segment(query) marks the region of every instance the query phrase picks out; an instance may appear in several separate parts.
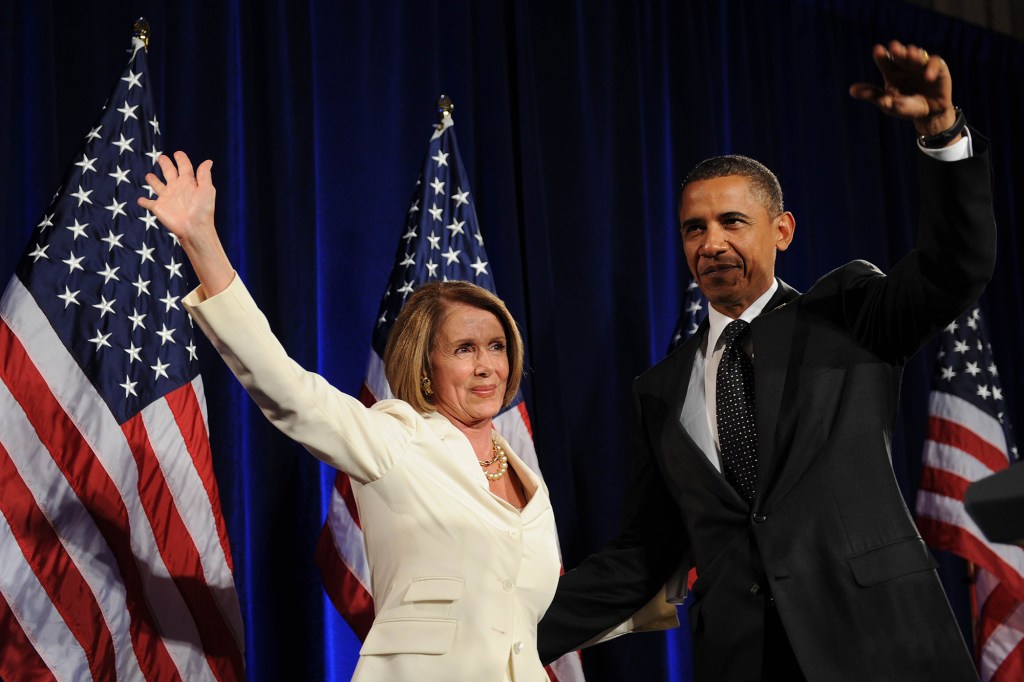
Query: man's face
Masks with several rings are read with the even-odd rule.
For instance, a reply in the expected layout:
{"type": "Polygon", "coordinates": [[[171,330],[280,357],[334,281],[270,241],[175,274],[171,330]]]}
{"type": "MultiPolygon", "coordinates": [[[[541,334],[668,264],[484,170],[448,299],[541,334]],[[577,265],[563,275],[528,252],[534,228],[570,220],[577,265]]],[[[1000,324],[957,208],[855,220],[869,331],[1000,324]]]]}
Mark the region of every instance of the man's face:
{"type": "Polygon", "coordinates": [[[785,212],[772,218],[765,206],[753,196],[749,179],[742,176],[727,176],[693,182],[684,188],[680,205],[680,224],[685,256],[693,277],[710,304],[725,315],[735,318],[770,287],[774,277],[775,251],[785,250],[792,240],[795,223],[792,214],[785,212]]]}

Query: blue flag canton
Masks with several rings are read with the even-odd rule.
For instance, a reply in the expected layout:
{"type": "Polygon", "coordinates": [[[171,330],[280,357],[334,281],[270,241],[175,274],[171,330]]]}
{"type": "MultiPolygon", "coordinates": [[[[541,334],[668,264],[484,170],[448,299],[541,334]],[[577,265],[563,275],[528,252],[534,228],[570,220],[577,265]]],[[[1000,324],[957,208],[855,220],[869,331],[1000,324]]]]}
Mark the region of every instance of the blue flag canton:
{"type": "Polygon", "coordinates": [[[16,274],[29,290],[64,344],[121,424],[156,399],[198,376],[198,365],[191,322],[179,301],[187,290],[183,268],[185,257],[175,237],[159,225],[154,215],[138,206],[137,197],[154,195],[145,181],[146,172],[159,172],[160,130],[153,103],[145,48],[136,37],[127,68],[117,82],[95,126],[91,128],[20,261],[16,274]]]}
{"type": "Polygon", "coordinates": [[[1002,387],[980,309],[976,304],[944,329],[939,336],[939,347],[933,373],[933,388],[958,397],[969,402],[979,409],[997,419],[1002,426],[1012,459],[1017,460],[1017,452],[1012,426],[1005,417],[1005,405],[1002,387]]]}
{"type": "Polygon", "coordinates": [[[673,351],[688,340],[697,330],[700,324],[708,315],[708,304],[695,281],[691,279],[686,290],[677,324],[669,344],[668,352],[673,351]]]}
{"type": "Polygon", "coordinates": [[[449,124],[431,140],[407,215],[405,230],[399,241],[394,266],[380,306],[372,343],[377,354],[382,358],[390,329],[409,295],[428,281],[466,280],[495,293],[493,279],[476,215],[468,178],[463,167],[453,126],[449,124]]]}

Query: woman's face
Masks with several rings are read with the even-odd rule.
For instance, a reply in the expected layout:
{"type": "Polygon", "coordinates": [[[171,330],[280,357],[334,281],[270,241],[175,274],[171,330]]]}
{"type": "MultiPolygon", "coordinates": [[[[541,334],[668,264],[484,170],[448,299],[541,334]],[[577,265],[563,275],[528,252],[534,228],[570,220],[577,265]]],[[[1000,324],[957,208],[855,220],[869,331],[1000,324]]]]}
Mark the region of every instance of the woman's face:
{"type": "Polygon", "coordinates": [[[451,304],[437,331],[430,357],[431,377],[434,404],[438,412],[458,426],[475,426],[494,417],[502,407],[509,371],[505,333],[498,319],[493,313],[464,304],[451,304]]]}

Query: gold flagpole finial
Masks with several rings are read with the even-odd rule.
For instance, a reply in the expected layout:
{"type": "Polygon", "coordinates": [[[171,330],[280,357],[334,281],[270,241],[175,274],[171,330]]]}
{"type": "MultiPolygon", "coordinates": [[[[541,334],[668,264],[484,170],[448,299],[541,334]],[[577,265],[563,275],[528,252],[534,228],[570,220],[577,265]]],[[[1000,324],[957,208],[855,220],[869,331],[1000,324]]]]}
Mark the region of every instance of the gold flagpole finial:
{"type": "Polygon", "coordinates": [[[140,17],[133,23],[132,30],[134,36],[139,38],[143,42],[144,46],[148,49],[150,34],[150,26],[148,21],[144,17],[140,17]]]}
{"type": "Polygon", "coordinates": [[[455,105],[448,96],[442,93],[437,101],[438,123],[437,128],[439,131],[443,129],[444,125],[445,115],[450,117],[455,105]]]}

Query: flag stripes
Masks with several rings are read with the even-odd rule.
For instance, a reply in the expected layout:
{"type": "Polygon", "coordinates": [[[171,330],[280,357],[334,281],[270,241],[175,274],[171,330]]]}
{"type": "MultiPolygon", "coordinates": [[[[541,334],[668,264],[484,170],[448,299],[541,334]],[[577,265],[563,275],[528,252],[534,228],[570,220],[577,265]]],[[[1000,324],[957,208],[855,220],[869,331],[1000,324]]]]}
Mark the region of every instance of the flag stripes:
{"type": "Polygon", "coordinates": [[[940,336],[932,389],[929,399],[929,416],[916,509],[918,526],[928,545],[962,556],[974,565],[973,606],[975,618],[974,644],[980,677],[985,682],[1022,679],[1024,596],[1024,551],[1015,546],[990,543],[965,509],[964,497],[969,484],[1008,467],[1014,458],[1010,426],[1003,421],[1003,398],[997,371],[985,336],[980,309],[976,306],[948,326],[940,336]]]}
{"type": "MultiPolygon", "coordinates": [[[[127,677],[235,680],[245,678],[240,646],[242,627],[226,546],[226,533],[220,538],[212,499],[200,473],[173,461],[173,441],[185,442],[177,424],[205,424],[198,407],[199,379],[178,389],[119,426],[17,278],[12,278],[0,307],[0,406],[7,420],[22,423],[0,433],[0,442],[11,463],[5,470],[5,486],[23,485],[21,496],[4,496],[4,514],[13,537],[31,538],[32,545],[18,544],[27,558],[41,553],[40,535],[33,531],[52,524],[56,531],[46,548],[68,571],[55,572],[54,562],[28,567],[38,588],[26,597],[23,575],[0,569],[0,585],[13,616],[44,662],[63,670],[79,651],[88,667],[64,679],[115,679],[127,677]],[[102,661],[109,640],[117,675],[89,667],[90,656],[102,661]],[[67,594],[49,583],[81,584],[71,604],[50,600],[67,594]],[[166,476],[152,443],[164,454],[173,475],[166,476]],[[197,547],[192,537],[213,537],[211,546],[197,547]],[[104,633],[87,634],[81,628],[100,628],[104,633]],[[16,498],[23,502],[16,511],[8,507],[16,498]],[[47,357],[37,367],[33,355],[47,357]],[[128,520],[145,518],[150,525],[128,520]],[[32,339],[29,349],[20,340],[32,339]]],[[[5,666],[4,679],[22,679],[5,666]]],[[[10,625],[5,633],[17,637],[10,625]]]]}

